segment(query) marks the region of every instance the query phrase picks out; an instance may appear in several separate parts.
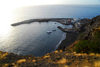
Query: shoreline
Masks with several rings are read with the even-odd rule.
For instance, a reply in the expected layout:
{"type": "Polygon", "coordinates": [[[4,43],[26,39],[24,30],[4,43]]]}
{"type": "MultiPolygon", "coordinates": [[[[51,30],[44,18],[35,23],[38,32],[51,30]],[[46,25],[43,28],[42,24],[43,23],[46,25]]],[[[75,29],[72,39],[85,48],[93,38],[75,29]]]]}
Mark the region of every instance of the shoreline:
{"type": "Polygon", "coordinates": [[[66,46],[67,47],[74,42],[77,38],[79,34],[80,33],[74,32],[70,33],[68,33],[66,34],[66,38],[63,40],[62,41],[58,47],[57,50],[65,50],[66,46]]]}
{"type": "Polygon", "coordinates": [[[32,19],[26,20],[16,23],[11,24],[11,26],[16,26],[24,24],[29,24],[35,22],[40,22],[38,23],[45,22],[49,22],[50,21],[59,23],[65,25],[73,25],[73,28],[69,29],[60,27],[59,25],[58,28],[59,29],[63,32],[65,32],[65,33],[62,37],[58,44],[56,46],[54,50],[58,50],[63,49],[63,50],[68,46],[74,42],[77,38],[79,34],[79,30],[81,26],[87,23],[87,21],[90,21],[90,19],[86,18],[82,19],[74,18],[46,18],[42,19],[32,19]],[[66,37],[65,35],[66,33],[66,37]],[[82,22],[82,23],[81,24],[81,22],[82,22]],[[84,22],[86,23],[83,23],[84,22]],[[64,36],[65,36],[65,37],[64,38],[64,36]]]}
{"type": "MultiPolygon", "coordinates": [[[[43,56],[39,57],[36,57],[31,55],[27,55],[23,56],[24,55],[19,55],[11,53],[4,52],[0,51],[0,67],[75,67],[79,66],[80,67],[84,66],[89,67],[100,67],[100,52],[98,53],[93,52],[87,53],[87,51],[92,51],[88,49],[85,53],[77,52],[72,50],[76,44],[77,41],[80,40],[82,41],[86,39],[89,40],[91,39],[91,41],[94,41],[94,44],[97,39],[93,39],[91,35],[93,33],[97,31],[99,33],[98,35],[98,39],[99,39],[97,43],[95,43],[99,45],[98,46],[94,48],[94,46],[92,49],[98,49],[96,50],[94,51],[98,51],[99,48],[100,51],[100,48],[97,47],[100,45],[100,41],[99,43],[100,39],[100,16],[96,16],[98,17],[94,17],[91,22],[92,23],[87,23],[78,29],[81,29],[76,31],[78,32],[73,32],[67,33],[65,38],[61,43],[61,44],[57,46],[59,46],[58,49],[55,50],[55,51],[48,53],[43,56]],[[81,38],[78,39],[78,36],[79,38],[81,34],[81,38]],[[66,47],[69,46],[68,48],[66,47]]],[[[86,48],[88,47],[86,47],[84,48],[83,46],[79,46],[84,49],[86,48]]],[[[97,34],[94,34],[94,36],[97,36],[97,34]]],[[[90,44],[87,42],[88,43],[86,44],[92,45],[90,44]]],[[[86,43],[84,43],[82,44],[85,45],[86,43]]],[[[85,21],[83,22],[87,22],[89,21],[85,21]]],[[[62,36],[61,41],[63,38],[62,36]]],[[[65,31],[65,28],[64,29],[65,31]]]]}
{"type": "Polygon", "coordinates": [[[62,41],[66,39],[66,34],[68,33],[64,33],[62,36],[61,40],[59,42],[56,46],[55,50],[57,50],[59,46],[62,42],[62,41]]]}

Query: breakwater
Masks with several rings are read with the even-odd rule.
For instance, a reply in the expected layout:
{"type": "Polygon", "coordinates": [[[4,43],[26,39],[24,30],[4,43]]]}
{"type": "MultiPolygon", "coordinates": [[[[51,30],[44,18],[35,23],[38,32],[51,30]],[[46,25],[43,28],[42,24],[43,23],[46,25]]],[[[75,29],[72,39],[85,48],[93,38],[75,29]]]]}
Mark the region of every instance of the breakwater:
{"type": "Polygon", "coordinates": [[[66,22],[68,18],[46,18],[48,19],[44,18],[46,19],[32,19],[26,20],[19,22],[11,24],[11,26],[17,26],[23,24],[29,24],[35,22],[47,22],[51,21],[55,22],[59,22],[63,24],[67,24],[64,22],[66,22]]]}

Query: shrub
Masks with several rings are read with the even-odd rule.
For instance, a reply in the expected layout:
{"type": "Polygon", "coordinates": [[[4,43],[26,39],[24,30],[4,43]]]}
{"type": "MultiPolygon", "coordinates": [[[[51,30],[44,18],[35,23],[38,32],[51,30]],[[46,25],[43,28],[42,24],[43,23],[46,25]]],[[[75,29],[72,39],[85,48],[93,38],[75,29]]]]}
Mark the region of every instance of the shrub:
{"type": "Polygon", "coordinates": [[[91,37],[94,39],[90,40],[82,40],[80,41],[76,44],[75,45],[74,50],[78,53],[82,52],[83,53],[94,53],[92,52],[96,53],[100,53],[100,32],[99,31],[95,31],[97,32],[94,32],[94,36],[91,37]]]}

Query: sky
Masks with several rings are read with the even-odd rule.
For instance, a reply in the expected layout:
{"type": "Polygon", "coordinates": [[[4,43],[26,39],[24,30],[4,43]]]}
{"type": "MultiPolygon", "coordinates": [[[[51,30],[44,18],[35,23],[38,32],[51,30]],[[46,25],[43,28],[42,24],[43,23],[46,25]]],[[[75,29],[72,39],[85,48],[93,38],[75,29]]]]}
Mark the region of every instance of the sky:
{"type": "Polygon", "coordinates": [[[12,8],[20,7],[27,6],[42,5],[64,5],[62,4],[66,5],[70,5],[68,4],[74,5],[72,4],[79,5],[100,5],[100,0],[0,0],[0,8],[3,8],[8,7],[9,9],[12,8]]]}

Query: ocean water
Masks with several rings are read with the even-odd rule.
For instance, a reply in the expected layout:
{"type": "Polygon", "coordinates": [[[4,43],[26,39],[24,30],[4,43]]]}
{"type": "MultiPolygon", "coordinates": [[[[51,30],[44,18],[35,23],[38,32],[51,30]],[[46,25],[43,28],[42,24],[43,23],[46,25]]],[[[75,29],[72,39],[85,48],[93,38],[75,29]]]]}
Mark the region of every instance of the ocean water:
{"type": "Polygon", "coordinates": [[[15,19],[18,21],[19,20],[20,21],[32,18],[71,18],[69,17],[76,18],[91,18],[95,16],[100,15],[100,5],[96,5],[92,6],[94,5],[88,6],[84,5],[86,6],[78,5],[54,5],[50,6],[39,6],[29,7],[25,7],[17,9],[15,9],[14,14],[15,14],[15,18],[18,17],[20,18],[15,19]],[[20,14],[20,17],[19,16],[20,14]]]}
{"type": "Polygon", "coordinates": [[[61,5],[54,5],[50,6],[34,6],[18,8],[15,9],[10,11],[2,10],[2,12],[0,16],[3,19],[0,19],[0,51],[5,51],[17,54],[27,55],[42,56],[47,53],[50,52],[54,51],[63,38],[61,37],[64,37],[65,33],[59,30],[57,27],[58,26],[67,27],[59,23],[55,22],[44,22],[42,23],[36,22],[29,24],[23,24],[18,26],[12,27],[11,24],[14,23],[19,22],[25,20],[40,18],[70,18],[68,17],[75,18],[90,18],[94,17],[98,15],[100,15],[100,6],[94,5],[96,6],[90,5],[92,6],[81,6],[61,5]],[[52,32],[51,34],[47,34],[47,31],[52,31],[52,32]],[[57,31],[53,31],[51,30],[55,30],[57,31]]]}

